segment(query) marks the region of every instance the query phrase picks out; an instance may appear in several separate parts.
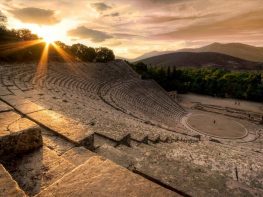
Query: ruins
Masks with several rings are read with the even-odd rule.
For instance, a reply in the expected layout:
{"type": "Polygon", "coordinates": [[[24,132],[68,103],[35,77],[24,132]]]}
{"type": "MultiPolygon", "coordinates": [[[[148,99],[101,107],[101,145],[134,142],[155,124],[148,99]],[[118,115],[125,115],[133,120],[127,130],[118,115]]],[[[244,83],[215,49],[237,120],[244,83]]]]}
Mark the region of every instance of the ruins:
{"type": "MultiPolygon", "coordinates": [[[[211,105],[191,102],[185,103],[179,103],[175,100],[153,80],[144,80],[123,61],[117,60],[107,63],[71,63],[49,62],[46,67],[37,68],[36,64],[31,63],[17,64],[0,63],[0,196],[82,196],[85,192],[85,196],[263,196],[263,128],[259,121],[247,119],[248,115],[243,111],[222,109],[211,105]]],[[[261,117],[263,110],[251,113],[261,117]]]]}

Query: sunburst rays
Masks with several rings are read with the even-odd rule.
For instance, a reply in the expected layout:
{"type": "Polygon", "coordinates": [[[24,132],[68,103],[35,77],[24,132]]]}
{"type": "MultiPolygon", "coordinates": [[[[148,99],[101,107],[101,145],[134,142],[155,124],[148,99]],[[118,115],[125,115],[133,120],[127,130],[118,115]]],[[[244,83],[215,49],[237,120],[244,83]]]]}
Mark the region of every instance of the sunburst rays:
{"type": "Polygon", "coordinates": [[[73,56],[57,44],[55,42],[49,43],[42,39],[38,39],[36,40],[26,41],[22,41],[13,43],[3,44],[0,45],[0,50],[2,55],[9,55],[13,53],[41,43],[45,43],[39,61],[37,65],[36,70],[34,77],[34,81],[37,81],[38,78],[45,78],[47,74],[48,68],[48,63],[50,47],[52,47],[63,60],[67,63],[68,63],[69,67],[70,70],[76,73],[77,71],[75,63],[75,57],[73,56]]]}
{"type": "Polygon", "coordinates": [[[38,40],[23,41],[11,43],[5,44],[1,44],[0,47],[1,53],[2,55],[6,55],[11,54],[15,52],[32,46],[39,44],[44,41],[41,39],[36,39],[38,40]]]}

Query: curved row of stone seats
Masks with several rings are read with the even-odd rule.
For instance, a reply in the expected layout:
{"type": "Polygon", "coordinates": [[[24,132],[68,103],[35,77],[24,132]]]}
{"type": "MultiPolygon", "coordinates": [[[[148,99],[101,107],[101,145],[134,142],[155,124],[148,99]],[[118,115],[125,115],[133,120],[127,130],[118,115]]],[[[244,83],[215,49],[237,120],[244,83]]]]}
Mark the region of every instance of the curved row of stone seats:
{"type": "Polygon", "coordinates": [[[139,117],[146,120],[153,119],[157,122],[161,122],[165,123],[170,122],[168,125],[173,122],[173,124],[179,121],[181,116],[184,115],[184,111],[181,107],[174,103],[168,95],[158,91],[154,92],[148,91],[149,87],[153,88],[151,89],[160,88],[155,86],[155,84],[147,81],[142,81],[132,80],[128,82],[121,82],[114,86],[112,86],[105,90],[102,95],[110,103],[121,109],[126,111],[131,112],[139,117]],[[166,102],[163,101],[166,97],[166,102]]]}
{"type": "MultiPolygon", "coordinates": [[[[139,76],[129,67],[121,62],[113,62],[115,63],[101,64],[79,64],[75,72],[70,72],[69,65],[60,63],[48,65],[48,70],[46,76],[39,74],[37,76],[33,65],[29,65],[26,70],[27,74],[22,73],[17,79],[18,80],[25,81],[25,85],[29,87],[33,84],[34,89],[24,92],[28,95],[37,100],[40,99],[46,108],[50,108],[63,111],[67,110],[63,106],[67,104],[62,102],[70,102],[68,111],[72,111],[71,106],[73,101],[77,108],[81,108],[89,106],[89,108],[95,116],[103,117],[106,111],[109,114],[106,116],[114,116],[110,119],[118,120],[118,117],[124,117],[126,125],[131,120],[136,121],[143,125],[145,123],[150,124],[142,127],[140,132],[138,128],[134,131],[133,127],[124,132],[122,131],[117,131],[121,133],[126,133],[124,136],[131,134],[135,136],[139,136],[147,130],[153,130],[146,128],[148,127],[152,127],[152,118],[151,114],[155,113],[156,119],[160,122],[168,122],[162,118],[165,116],[170,117],[170,122],[178,122],[178,118],[174,118],[172,108],[176,114],[180,112],[181,108],[179,107],[177,113],[176,107],[168,107],[170,103],[172,106],[176,106],[175,102],[170,102],[170,98],[165,95],[167,99],[162,99],[162,96],[158,96],[158,94],[164,94],[157,85],[158,91],[151,91],[151,94],[142,97],[142,102],[147,103],[147,98],[156,109],[148,112],[148,115],[143,112],[140,120],[129,113],[124,114],[119,111],[116,111],[116,106],[113,101],[108,102],[105,98],[108,96],[103,93],[104,90],[111,90],[116,82],[124,83],[129,79],[136,81],[140,81],[139,76]],[[160,101],[156,103],[155,99],[160,101]],[[79,74],[79,70],[81,70],[81,74],[79,74]],[[161,112],[163,116],[160,115],[161,112]]],[[[146,92],[148,88],[147,83],[137,84],[140,85],[145,86],[146,92]]],[[[138,115],[140,108],[136,112],[138,115]]],[[[17,82],[18,88],[21,88],[17,82]]],[[[154,84],[152,89],[156,88],[154,84]]],[[[156,133],[156,128],[155,131],[150,133],[156,133]]],[[[158,134],[163,132],[162,129],[158,134]]],[[[139,102],[139,107],[142,107],[139,102]]]]}

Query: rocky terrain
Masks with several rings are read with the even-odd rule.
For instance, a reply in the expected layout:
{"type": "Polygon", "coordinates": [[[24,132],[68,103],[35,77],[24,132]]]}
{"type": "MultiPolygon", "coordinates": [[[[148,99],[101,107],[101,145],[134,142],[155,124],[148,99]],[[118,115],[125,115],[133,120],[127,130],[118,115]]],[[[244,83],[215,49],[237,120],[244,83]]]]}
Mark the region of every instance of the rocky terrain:
{"type": "MultiPolygon", "coordinates": [[[[0,196],[151,196],[263,196],[263,166],[262,147],[263,143],[262,126],[258,122],[232,117],[246,128],[248,134],[238,139],[231,139],[211,136],[189,127],[188,122],[188,117],[197,112],[195,108],[180,105],[161,88],[156,82],[149,80],[143,80],[124,61],[115,61],[108,63],[65,63],[51,62],[45,67],[37,67],[37,64],[1,64],[0,69],[0,183],[0,196]]],[[[206,112],[210,117],[215,112],[206,112]]]]}

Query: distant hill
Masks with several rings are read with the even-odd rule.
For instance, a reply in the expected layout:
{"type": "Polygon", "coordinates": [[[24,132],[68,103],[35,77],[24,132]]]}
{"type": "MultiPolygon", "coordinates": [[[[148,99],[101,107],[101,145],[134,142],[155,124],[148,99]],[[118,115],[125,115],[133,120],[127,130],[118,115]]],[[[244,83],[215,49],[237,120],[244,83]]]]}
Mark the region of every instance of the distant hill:
{"type": "Polygon", "coordinates": [[[166,66],[187,67],[216,67],[234,70],[254,70],[263,69],[263,63],[252,62],[238,58],[223,54],[211,52],[202,52],[198,53],[194,52],[173,52],[175,53],[171,53],[152,57],[143,60],[141,61],[147,64],[147,65],[154,66],[161,66],[168,67],[166,66]]]}
{"type": "Polygon", "coordinates": [[[238,43],[232,43],[226,44],[214,43],[200,48],[192,49],[183,49],[176,51],[179,52],[212,52],[224,54],[228,55],[242,59],[250,61],[259,62],[263,62],[263,47],[257,47],[249,45],[238,43]]]}
{"type": "Polygon", "coordinates": [[[173,51],[152,51],[147,53],[146,53],[136,58],[132,59],[131,59],[128,61],[135,62],[148,58],[160,55],[171,53],[175,52],[173,51]]]}

